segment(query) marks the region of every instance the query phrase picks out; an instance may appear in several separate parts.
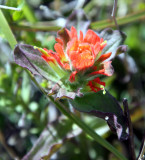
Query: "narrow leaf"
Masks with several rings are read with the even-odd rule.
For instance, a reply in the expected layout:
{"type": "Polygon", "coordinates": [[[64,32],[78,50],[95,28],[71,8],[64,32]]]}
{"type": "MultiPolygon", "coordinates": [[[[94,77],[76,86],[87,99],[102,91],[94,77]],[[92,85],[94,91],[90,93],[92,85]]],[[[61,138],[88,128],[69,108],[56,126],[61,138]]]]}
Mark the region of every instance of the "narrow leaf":
{"type": "Polygon", "coordinates": [[[60,147],[62,147],[65,143],[66,142],[82,133],[82,130],[79,128],[78,127],[72,130],[72,123],[70,120],[63,118],[65,117],[61,117],[57,120],[59,121],[55,121],[52,123],[48,124],[47,128],[43,130],[43,131],[38,139],[32,148],[22,159],[23,160],[43,160],[50,159],[53,154],[58,151],[60,147]],[[58,123],[59,122],[61,123],[58,123]]]}

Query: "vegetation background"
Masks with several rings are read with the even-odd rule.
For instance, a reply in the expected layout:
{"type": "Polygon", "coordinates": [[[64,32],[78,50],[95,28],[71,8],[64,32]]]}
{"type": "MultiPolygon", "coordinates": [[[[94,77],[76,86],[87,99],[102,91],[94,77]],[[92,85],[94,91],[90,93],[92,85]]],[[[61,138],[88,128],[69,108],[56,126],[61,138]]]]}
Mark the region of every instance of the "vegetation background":
{"type": "MultiPolygon", "coordinates": [[[[42,159],[75,160],[118,160],[115,156],[95,141],[78,127],[71,120],[67,118],[45,97],[31,80],[29,76],[24,70],[14,63],[12,50],[0,27],[0,159],[9,160],[17,158],[20,159],[26,155],[31,159],[37,160],[43,157],[42,159]]],[[[90,23],[89,28],[99,31],[105,28],[109,27],[117,29],[111,18],[113,4],[113,0],[65,0],[31,0],[27,1],[21,0],[0,0],[0,5],[15,7],[17,10],[3,9],[2,10],[18,42],[51,49],[55,42],[56,32],[67,24],[70,18],[69,25],[77,25],[81,27],[81,22],[85,21],[85,24],[90,23]],[[72,13],[78,12],[81,8],[84,12],[86,18],[79,19],[79,16],[71,19],[72,13]]],[[[144,132],[145,120],[144,122],[145,108],[145,20],[145,0],[118,0],[116,16],[119,27],[127,36],[124,44],[128,45],[128,50],[126,54],[122,54],[116,57],[113,61],[115,72],[113,76],[105,79],[107,88],[112,95],[122,104],[122,99],[127,97],[133,126],[136,157],[138,156],[144,132]]],[[[75,113],[89,126],[127,157],[128,157],[128,145],[126,141],[118,141],[117,136],[111,133],[105,121],[95,117],[80,113],[75,113]]],[[[45,81],[40,85],[45,86],[45,81]]]]}

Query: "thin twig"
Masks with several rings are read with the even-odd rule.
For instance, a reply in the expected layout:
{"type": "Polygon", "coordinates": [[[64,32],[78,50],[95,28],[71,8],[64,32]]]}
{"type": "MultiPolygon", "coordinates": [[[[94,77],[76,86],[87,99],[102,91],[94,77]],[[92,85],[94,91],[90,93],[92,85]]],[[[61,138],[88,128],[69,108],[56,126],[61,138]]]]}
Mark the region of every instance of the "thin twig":
{"type": "MultiPolygon", "coordinates": [[[[127,15],[123,17],[117,18],[116,19],[119,26],[122,25],[128,24],[134,22],[140,21],[144,21],[145,17],[145,10],[143,10],[141,11],[132,13],[127,15]]],[[[96,21],[98,22],[93,22],[90,24],[90,28],[93,29],[102,29],[106,28],[113,27],[115,26],[114,22],[110,19],[105,19],[107,20],[96,21]]]]}
{"type": "Polygon", "coordinates": [[[123,99],[124,113],[127,119],[129,128],[129,144],[130,158],[132,160],[136,160],[135,152],[134,147],[134,140],[133,133],[133,129],[132,125],[129,111],[128,107],[128,103],[126,98],[123,99]]]}
{"type": "Polygon", "coordinates": [[[10,7],[8,6],[0,5],[1,10],[2,9],[6,9],[18,11],[21,11],[21,8],[10,7]]]}
{"type": "Polygon", "coordinates": [[[115,23],[115,27],[116,26],[118,30],[120,30],[119,27],[118,23],[117,22],[116,18],[117,4],[118,0],[114,0],[114,3],[112,12],[111,16],[113,19],[115,23]]]}

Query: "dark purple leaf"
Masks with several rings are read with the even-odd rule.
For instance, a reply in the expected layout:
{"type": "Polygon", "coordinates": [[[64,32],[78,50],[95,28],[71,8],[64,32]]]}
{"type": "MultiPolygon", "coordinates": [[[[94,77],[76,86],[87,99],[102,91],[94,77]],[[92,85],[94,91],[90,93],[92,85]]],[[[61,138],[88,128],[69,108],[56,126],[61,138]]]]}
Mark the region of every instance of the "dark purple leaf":
{"type": "Polygon", "coordinates": [[[124,140],[128,138],[128,134],[127,132],[128,128],[126,118],[120,106],[115,98],[107,92],[106,92],[105,96],[102,92],[103,91],[98,91],[100,92],[86,94],[82,97],[77,97],[73,100],[69,100],[69,101],[73,107],[82,112],[85,112],[93,115],[97,117],[102,118],[107,121],[107,122],[109,126],[112,131],[116,131],[118,138],[124,140]]]}
{"type": "Polygon", "coordinates": [[[30,45],[22,44],[17,44],[14,50],[14,58],[16,63],[22,67],[27,69],[32,72],[32,74],[41,76],[47,80],[58,81],[58,77],[49,65],[41,56],[41,54],[38,49],[34,49],[34,47],[30,45]]]}
{"type": "Polygon", "coordinates": [[[58,31],[58,36],[62,39],[64,43],[64,47],[66,47],[67,44],[70,39],[69,35],[66,29],[64,28],[58,31]]]}
{"type": "Polygon", "coordinates": [[[128,52],[127,51],[127,46],[125,45],[121,45],[117,48],[116,55],[116,56],[120,54],[128,52]]]}

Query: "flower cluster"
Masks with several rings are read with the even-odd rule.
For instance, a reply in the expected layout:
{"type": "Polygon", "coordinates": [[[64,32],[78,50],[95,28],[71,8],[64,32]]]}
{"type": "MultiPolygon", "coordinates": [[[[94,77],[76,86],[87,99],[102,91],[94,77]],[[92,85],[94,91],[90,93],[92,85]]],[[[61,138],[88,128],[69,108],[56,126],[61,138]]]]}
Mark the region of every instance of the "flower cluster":
{"type": "Polygon", "coordinates": [[[127,139],[128,135],[126,131],[128,128],[128,123],[126,123],[126,119],[120,106],[113,96],[110,95],[108,91],[105,91],[105,82],[102,82],[101,79],[102,75],[109,76],[113,75],[113,69],[109,60],[116,55],[120,53],[124,53],[127,49],[126,45],[119,46],[122,39],[123,41],[122,35],[126,36],[119,31],[113,31],[109,29],[106,29],[99,34],[106,38],[100,38],[93,30],[88,30],[84,37],[82,32],[78,35],[76,29],[72,26],[70,31],[65,28],[59,31],[58,32],[58,37],[54,46],[54,51],[40,48],[25,44],[17,44],[14,50],[14,54],[15,62],[22,67],[28,69],[34,76],[37,75],[42,77],[44,81],[41,84],[41,85],[49,95],[53,95],[54,100],[58,100],[64,98],[69,98],[68,103],[77,110],[83,112],[105,119],[113,131],[115,129],[119,139],[127,139]],[[111,52],[105,53],[107,49],[113,52],[113,56],[111,52]],[[104,39],[108,39],[108,46],[106,41],[104,39]],[[102,91],[99,90],[103,90],[104,95],[102,95],[102,91]],[[105,45],[107,47],[104,49],[105,45]]]}
{"type": "Polygon", "coordinates": [[[108,41],[105,41],[101,38],[93,31],[89,29],[84,37],[82,31],[80,31],[80,33],[79,37],[78,37],[76,29],[72,26],[70,32],[69,30],[65,28],[59,31],[58,32],[58,38],[56,38],[56,42],[54,46],[55,52],[51,50],[47,50],[46,48],[43,49],[39,48],[39,50],[42,54],[42,58],[54,69],[56,73],[60,74],[64,74],[64,76],[61,76],[61,80],[64,86],[71,86],[70,90],[78,89],[79,88],[82,92],[89,91],[97,92],[101,90],[104,90],[105,84],[105,83],[100,81],[100,75],[111,76],[113,73],[113,69],[111,65],[111,61],[107,61],[107,59],[111,56],[111,52],[105,54],[101,54],[101,52],[106,45],[108,41]]]}

